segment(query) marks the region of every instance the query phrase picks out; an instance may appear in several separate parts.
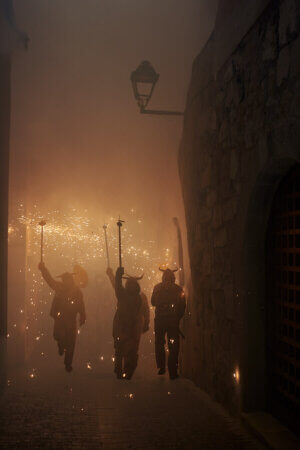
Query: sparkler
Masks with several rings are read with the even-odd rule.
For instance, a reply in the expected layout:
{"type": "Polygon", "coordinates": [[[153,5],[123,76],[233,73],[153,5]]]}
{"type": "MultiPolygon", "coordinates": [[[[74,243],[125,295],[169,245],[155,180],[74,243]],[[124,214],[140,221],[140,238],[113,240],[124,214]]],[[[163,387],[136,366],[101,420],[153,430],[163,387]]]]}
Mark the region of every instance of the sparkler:
{"type": "Polygon", "coordinates": [[[109,251],[108,247],[107,230],[107,224],[105,224],[103,225],[105,240],[106,251],[107,261],[107,266],[110,267],[111,267],[110,264],[109,251]]]}
{"type": "Polygon", "coordinates": [[[39,224],[41,227],[41,262],[43,262],[43,254],[44,238],[44,226],[46,225],[46,221],[45,220],[41,220],[39,223],[39,224]]]}
{"type": "MultiPolygon", "coordinates": [[[[86,268],[91,275],[90,279],[93,280],[92,274],[100,267],[104,268],[107,262],[105,231],[98,233],[101,216],[95,216],[92,211],[81,210],[73,208],[65,210],[52,209],[47,211],[41,210],[35,205],[33,210],[25,212],[24,204],[19,204],[17,216],[10,221],[10,245],[20,241],[26,244],[27,266],[23,267],[16,261],[17,271],[26,271],[26,307],[18,310],[18,315],[14,317],[9,327],[7,338],[12,342],[20,328],[25,331],[28,356],[37,347],[39,356],[44,352],[46,358],[47,353],[44,346],[51,332],[51,323],[48,319],[48,313],[53,294],[48,288],[37,270],[40,257],[44,257],[45,247],[47,250],[47,261],[50,267],[56,267],[57,273],[69,270],[75,264],[74,250],[77,249],[76,259],[78,264],[86,268]],[[42,217],[47,227],[42,226],[42,217]],[[43,227],[43,246],[41,235],[43,227]],[[27,232],[23,232],[25,225],[27,232]]],[[[141,236],[137,231],[140,227],[139,222],[145,223],[145,219],[139,215],[138,211],[128,211],[130,222],[118,230],[122,233],[121,250],[121,263],[126,256],[126,264],[130,273],[147,272],[143,285],[143,290],[149,297],[155,284],[159,282],[161,277],[157,270],[157,266],[170,267],[177,266],[171,250],[175,243],[170,233],[163,247],[158,247],[151,230],[146,228],[141,236]]],[[[109,263],[113,265],[117,263],[120,255],[120,250],[117,232],[108,235],[109,263]]],[[[109,217],[106,226],[112,226],[115,222],[113,217],[109,217]]],[[[113,356],[109,353],[103,355],[105,360],[111,360],[113,356]]],[[[120,219],[122,227],[124,222],[120,219]]],[[[93,285],[91,281],[91,290],[93,285]]]]}

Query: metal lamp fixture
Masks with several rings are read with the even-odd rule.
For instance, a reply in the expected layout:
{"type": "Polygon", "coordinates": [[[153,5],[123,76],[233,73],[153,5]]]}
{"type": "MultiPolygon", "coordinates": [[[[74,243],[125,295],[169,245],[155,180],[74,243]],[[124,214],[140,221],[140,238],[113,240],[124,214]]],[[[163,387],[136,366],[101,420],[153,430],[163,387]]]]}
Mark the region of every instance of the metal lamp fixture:
{"type": "Polygon", "coordinates": [[[149,61],[143,61],[136,70],[132,72],[130,79],[131,79],[134,95],[139,107],[142,114],[174,115],[182,115],[185,113],[176,111],[152,110],[146,109],[147,106],[151,98],[156,84],[159,78],[159,74],[156,73],[155,70],[149,61]]]}

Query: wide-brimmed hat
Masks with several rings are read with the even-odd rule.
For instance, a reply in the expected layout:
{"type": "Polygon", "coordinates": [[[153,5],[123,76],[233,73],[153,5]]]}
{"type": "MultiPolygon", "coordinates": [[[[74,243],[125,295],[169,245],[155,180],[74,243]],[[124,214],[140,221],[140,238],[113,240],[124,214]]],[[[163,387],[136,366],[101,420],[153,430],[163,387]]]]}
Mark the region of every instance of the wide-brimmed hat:
{"type": "Polygon", "coordinates": [[[141,274],[143,275],[137,277],[135,276],[130,276],[130,275],[126,273],[122,278],[128,280],[132,280],[139,281],[143,278],[144,274],[141,274]]]}
{"type": "Polygon", "coordinates": [[[85,288],[88,284],[89,279],[86,271],[83,267],[78,264],[75,264],[73,268],[74,272],[73,277],[74,275],[74,281],[77,286],[81,288],[85,288]]]}

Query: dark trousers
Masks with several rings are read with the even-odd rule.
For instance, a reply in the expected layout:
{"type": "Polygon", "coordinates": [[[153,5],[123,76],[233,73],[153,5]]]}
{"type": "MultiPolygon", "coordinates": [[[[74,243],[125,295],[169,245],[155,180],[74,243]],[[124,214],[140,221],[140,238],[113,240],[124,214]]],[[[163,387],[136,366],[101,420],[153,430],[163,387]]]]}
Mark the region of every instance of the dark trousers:
{"type": "Polygon", "coordinates": [[[165,349],[165,345],[166,341],[165,338],[167,335],[167,341],[169,353],[168,360],[168,368],[170,376],[175,376],[177,373],[178,363],[179,347],[180,341],[179,332],[179,328],[178,324],[164,318],[155,318],[155,345],[156,363],[158,368],[165,368],[166,360],[165,349]]]}
{"type": "Polygon", "coordinates": [[[54,338],[57,342],[59,351],[65,353],[64,362],[65,366],[72,366],[74,351],[76,342],[77,332],[76,324],[56,321],[54,325],[54,338]]]}
{"type": "Polygon", "coordinates": [[[114,370],[118,378],[122,378],[123,377],[129,379],[131,378],[137,366],[138,360],[138,354],[139,340],[130,338],[120,340],[116,339],[114,340],[115,354],[115,368],[114,370]]]}

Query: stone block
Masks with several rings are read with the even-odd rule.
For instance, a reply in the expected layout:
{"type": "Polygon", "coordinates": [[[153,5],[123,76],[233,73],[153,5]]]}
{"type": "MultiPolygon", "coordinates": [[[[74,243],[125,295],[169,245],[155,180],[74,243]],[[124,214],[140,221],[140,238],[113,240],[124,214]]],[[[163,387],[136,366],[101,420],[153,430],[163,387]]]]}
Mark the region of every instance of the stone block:
{"type": "Polygon", "coordinates": [[[214,229],[215,229],[219,228],[222,224],[222,207],[221,205],[217,205],[213,210],[212,221],[212,225],[214,229]]]}
{"type": "Polygon", "coordinates": [[[201,172],[199,178],[199,187],[201,190],[211,185],[212,179],[211,177],[212,173],[212,163],[211,158],[206,158],[205,164],[204,165],[201,169],[201,172]]]}
{"type": "Polygon", "coordinates": [[[279,43],[280,47],[286,45],[297,31],[298,26],[297,21],[298,21],[297,12],[297,8],[296,3],[300,0],[286,0],[281,3],[280,9],[279,30],[279,43]]]}
{"type": "Polygon", "coordinates": [[[248,117],[245,122],[244,139],[244,141],[246,149],[250,149],[252,148],[254,144],[255,128],[254,121],[252,117],[248,117]]]}
{"type": "Polygon", "coordinates": [[[210,209],[214,206],[217,200],[217,194],[216,190],[210,189],[207,191],[206,198],[206,206],[210,209]]]}
{"type": "Polygon", "coordinates": [[[296,77],[300,75],[300,34],[297,39],[291,44],[291,48],[290,67],[290,76],[292,77],[296,77]]]}
{"type": "Polygon", "coordinates": [[[227,243],[227,232],[225,227],[223,227],[215,231],[214,238],[214,247],[225,247],[227,243]]]}
{"type": "Polygon", "coordinates": [[[228,140],[230,135],[230,129],[228,121],[225,119],[224,119],[221,124],[218,136],[218,142],[220,143],[224,143],[224,141],[228,140]]]}
{"type": "Polygon", "coordinates": [[[277,48],[276,35],[275,28],[273,24],[274,23],[271,23],[267,25],[267,27],[265,37],[265,38],[262,45],[263,46],[262,57],[263,61],[271,61],[276,59],[277,55],[277,48]]]}
{"type": "Polygon", "coordinates": [[[236,297],[234,296],[233,287],[231,284],[224,286],[224,290],[226,309],[226,318],[232,320],[234,319],[235,315],[235,305],[236,297]]]}
{"type": "Polygon", "coordinates": [[[235,180],[238,174],[239,164],[238,155],[236,150],[234,149],[232,149],[230,153],[230,178],[233,180],[235,180]]]}
{"type": "Polygon", "coordinates": [[[225,223],[233,219],[236,214],[237,210],[237,201],[236,197],[234,197],[230,199],[223,203],[222,210],[222,215],[223,223],[225,223]]]}
{"type": "Polygon", "coordinates": [[[209,208],[204,204],[203,204],[201,205],[200,205],[197,211],[197,219],[199,223],[206,223],[210,221],[212,216],[212,210],[209,208]]]}
{"type": "Polygon", "coordinates": [[[211,253],[210,249],[205,249],[203,252],[203,257],[202,266],[203,272],[205,275],[209,275],[211,272],[211,264],[212,262],[211,253]]]}
{"type": "Polygon", "coordinates": [[[268,157],[268,144],[267,137],[266,133],[261,133],[259,137],[258,150],[258,159],[260,168],[263,168],[267,161],[268,157]]]}
{"type": "Polygon", "coordinates": [[[288,78],[289,74],[290,66],[290,47],[286,47],[281,50],[277,63],[277,85],[280,86],[284,80],[288,78]]]}

